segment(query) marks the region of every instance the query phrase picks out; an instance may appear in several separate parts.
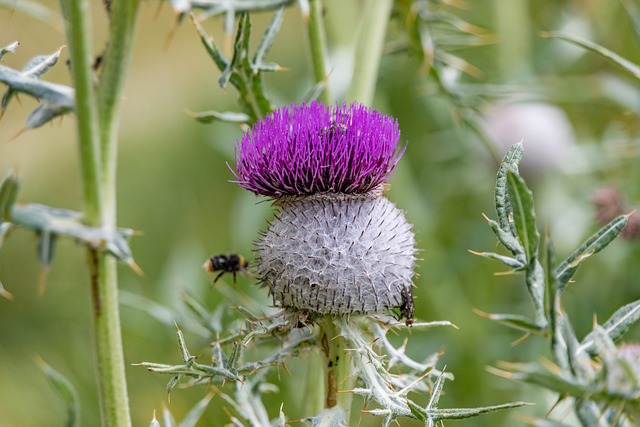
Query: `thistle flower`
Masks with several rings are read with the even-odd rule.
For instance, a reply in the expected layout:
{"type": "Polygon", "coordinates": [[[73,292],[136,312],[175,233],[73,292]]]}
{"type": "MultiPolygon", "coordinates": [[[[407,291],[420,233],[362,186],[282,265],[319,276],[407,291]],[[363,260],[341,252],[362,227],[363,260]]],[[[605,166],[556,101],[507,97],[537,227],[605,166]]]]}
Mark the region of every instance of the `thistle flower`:
{"type": "Polygon", "coordinates": [[[381,313],[397,307],[410,324],[413,317],[412,281],[416,249],[411,227],[400,210],[382,194],[385,183],[403,153],[396,150],[399,133],[397,121],[359,104],[331,106],[313,102],[280,108],[256,123],[236,144],[236,181],[244,188],[257,194],[270,197],[280,211],[257,244],[256,269],[260,282],[268,288],[276,306],[311,315],[339,315],[381,313]]]}

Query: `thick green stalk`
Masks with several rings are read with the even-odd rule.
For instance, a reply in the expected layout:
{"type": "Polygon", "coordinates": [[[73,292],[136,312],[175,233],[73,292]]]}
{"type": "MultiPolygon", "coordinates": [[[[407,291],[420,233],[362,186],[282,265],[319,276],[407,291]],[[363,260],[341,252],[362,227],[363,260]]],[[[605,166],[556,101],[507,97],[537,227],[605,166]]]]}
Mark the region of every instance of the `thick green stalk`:
{"type": "Polygon", "coordinates": [[[355,376],[353,376],[354,367],[353,362],[346,345],[346,341],[341,334],[332,317],[329,317],[321,323],[321,330],[320,334],[321,342],[325,355],[326,377],[326,396],[325,407],[330,408],[335,406],[339,406],[345,414],[345,420],[347,425],[349,425],[353,395],[352,391],[355,381],[355,376]]]}
{"type": "Polygon", "coordinates": [[[352,79],[346,101],[351,102],[358,102],[368,105],[372,103],[377,81],[378,72],[383,49],[386,32],[394,0],[366,0],[362,8],[363,12],[360,33],[357,40],[355,51],[355,61],[352,79]]]}
{"type": "Polygon", "coordinates": [[[323,350],[318,347],[314,347],[307,355],[306,363],[307,367],[303,406],[303,413],[306,416],[316,416],[325,406],[325,370],[323,367],[325,364],[325,355],[323,350]]]}
{"type": "Polygon", "coordinates": [[[122,101],[124,85],[133,50],[133,44],[139,4],[139,0],[113,1],[109,44],[107,50],[98,90],[98,104],[100,119],[101,157],[102,184],[104,192],[103,199],[105,216],[103,226],[113,229],[116,225],[116,176],[119,120],[122,101]]]}
{"type": "Polygon", "coordinates": [[[99,124],[97,102],[93,86],[93,72],[91,66],[91,32],[90,13],[88,2],[76,0],[61,0],[60,4],[66,25],[66,37],[70,52],[72,72],[76,96],[76,105],[77,127],[83,189],[85,221],[91,225],[99,225],[101,221],[101,204],[102,198],[100,184],[100,170],[99,157],[100,147],[99,124]]]}
{"type": "Polygon", "coordinates": [[[332,101],[327,81],[328,75],[328,70],[327,59],[328,55],[326,34],[323,19],[323,4],[322,0],[309,0],[310,14],[308,24],[308,33],[310,45],[311,56],[314,79],[316,83],[324,82],[326,86],[319,96],[320,101],[328,104],[332,101]]]}
{"type": "MultiPolygon", "coordinates": [[[[76,92],[78,130],[84,188],[86,220],[92,225],[113,229],[116,225],[116,174],[117,134],[123,85],[131,55],[138,4],[136,0],[114,2],[111,20],[111,36],[97,96],[93,87],[92,53],[90,49],[90,13],[88,0],[61,0],[62,9],[67,23],[67,37],[71,52],[76,92]]],[[[98,250],[89,249],[89,262],[94,318],[94,343],[102,422],[104,427],[126,427],[131,426],[119,314],[117,270],[117,259],[98,250]]]]}

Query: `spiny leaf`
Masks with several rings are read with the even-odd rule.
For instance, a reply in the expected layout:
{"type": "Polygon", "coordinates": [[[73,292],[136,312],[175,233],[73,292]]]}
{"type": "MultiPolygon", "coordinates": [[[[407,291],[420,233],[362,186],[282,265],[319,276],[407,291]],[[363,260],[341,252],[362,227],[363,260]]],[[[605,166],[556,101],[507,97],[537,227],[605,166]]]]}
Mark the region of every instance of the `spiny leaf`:
{"type": "Polygon", "coordinates": [[[554,272],[558,282],[558,292],[562,293],[565,289],[569,281],[573,276],[578,268],[585,259],[599,252],[607,246],[617,237],[628,222],[628,215],[620,215],[611,221],[588,239],[562,263],[554,272]]]}
{"type": "Polygon", "coordinates": [[[436,409],[428,411],[428,417],[435,421],[438,421],[448,419],[460,419],[471,418],[483,414],[500,410],[515,408],[532,404],[525,402],[511,402],[504,404],[474,408],[436,409]]]}
{"type": "Polygon", "coordinates": [[[32,59],[23,67],[22,72],[24,75],[34,77],[39,77],[45,73],[53,67],[58,61],[61,53],[64,46],[55,52],[49,55],[43,55],[37,56],[32,59]]]}
{"type": "Polygon", "coordinates": [[[223,14],[228,15],[233,19],[234,15],[246,12],[257,12],[277,9],[292,4],[294,0],[239,0],[231,1],[209,0],[171,0],[172,5],[176,13],[184,13],[190,10],[202,10],[203,14],[199,19],[202,20],[223,14]]]}
{"type": "Polygon", "coordinates": [[[18,48],[19,44],[20,43],[16,41],[4,47],[0,48],[0,61],[4,55],[8,53],[14,53],[17,48],[18,48]]]}
{"type": "Polygon", "coordinates": [[[40,236],[39,252],[41,261],[46,267],[51,263],[56,236],[66,236],[74,238],[95,249],[109,252],[121,261],[126,263],[136,271],[140,272],[139,268],[135,263],[128,242],[134,231],[127,229],[110,230],[88,226],[82,223],[82,214],[74,211],[53,208],[39,204],[14,205],[11,214],[12,223],[35,231],[40,236]]]}
{"type": "MultiPolygon", "coordinates": [[[[635,301],[625,305],[617,310],[602,326],[603,330],[607,333],[611,340],[616,341],[620,340],[640,318],[640,300],[635,301]]],[[[583,340],[580,348],[588,353],[593,354],[594,348],[594,333],[590,332],[583,340]]]]}
{"type": "Polygon", "coordinates": [[[26,130],[38,128],[55,118],[73,111],[73,109],[63,105],[53,104],[47,102],[43,102],[29,114],[25,127],[26,130]]]}
{"type": "Polygon", "coordinates": [[[197,121],[204,123],[210,123],[216,121],[221,121],[229,123],[235,123],[242,124],[250,122],[250,118],[247,114],[243,113],[233,112],[219,112],[211,110],[211,111],[192,113],[189,115],[197,121]]]}
{"type": "Polygon", "coordinates": [[[499,224],[485,216],[485,218],[496,236],[506,249],[510,251],[515,256],[517,261],[524,267],[527,263],[527,259],[525,251],[520,241],[517,236],[512,234],[510,228],[505,229],[501,228],[499,224]]]}
{"type": "Polygon", "coordinates": [[[518,165],[522,157],[524,149],[521,141],[513,145],[506,154],[500,166],[497,174],[494,198],[496,212],[498,216],[498,222],[501,228],[506,231],[510,231],[513,236],[518,236],[513,223],[513,209],[508,197],[507,182],[507,176],[509,169],[517,172],[518,165]]]}
{"type": "MultiPolygon", "coordinates": [[[[192,16],[195,25],[202,42],[210,56],[222,72],[219,83],[223,89],[229,82],[237,89],[240,95],[239,102],[245,114],[250,119],[245,121],[250,124],[272,111],[273,107],[264,93],[262,78],[264,72],[276,71],[280,69],[279,65],[264,62],[264,58],[272,44],[282,22],[283,9],[279,9],[273,18],[252,60],[249,53],[249,47],[251,28],[251,23],[248,14],[242,14],[239,21],[235,39],[232,60],[227,60],[217,47],[212,39],[192,16]]],[[[214,114],[210,113],[201,120],[218,119],[221,113],[214,114]]],[[[237,121],[238,117],[232,117],[226,112],[227,117],[237,121]]]]}
{"type": "Polygon", "coordinates": [[[533,195],[520,175],[513,169],[507,167],[507,186],[509,197],[509,201],[513,210],[513,221],[518,237],[524,248],[528,261],[536,256],[540,237],[536,225],[536,220],[533,201],[533,195]]]}
{"type": "MultiPolygon", "coordinates": [[[[594,388],[585,383],[580,382],[576,379],[567,377],[562,377],[554,372],[551,372],[538,364],[532,363],[525,364],[517,363],[500,362],[498,365],[500,369],[490,368],[490,372],[505,378],[521,381],[537,385],[555,392],[576,397],[587,396],[595,392],[594,388]]],[[[558,371],[558,366],[554,368],[558,371]]]]}
{"type": "Polygon", "coordinates": [[[207,52],[216,64],[219,69],[222,70],[226,69],[228,66],[228,62],[217,47],[212,37],[208,35],[200,23],[192,13],[190,17],[207,52]]]}
{"type": "Polygon", "coordinates": [[[612,62],[631,74],[638,79],[640,79],[640,66],[632,62],[604,47],[600,45],[585,39],[579,37],[567,35],[555,32],[551,32],[549,33],[543,33],[543,37],[560,39],[584,48],[612,62]]]}
{"type": "Polygon", "coordinates": [[[334,406],[327,409],[323,409],[317,416],[310,418],[306,418],[302,420],[307,422],[313,427],[342,427],[346,426],[345,421],[346,416],[343,410],[338,406],[334,406]]]}
{"type": "Polygon", "coordinates": [[[482,252],[470,251],[472,254],[499,261],[510,267],[514,272],[522,269],[526,266],[522,262],[514,258],[502,255],[496,253],[486,252],[482,252]]]}
{"type": "Polygon", "coordinates": [[[511,328],[529,333],[539,333],[545,328],[536,322],[524,316],[512,314],[485,313],[478,310],[473,310],[479,315],[502,324],[511,328]]]}
{"type": "MultiPolygon", "coordinates": [[[[38,56],[32,59],[18,72],[7,67],[0,66],[0,80],[6,83],[8,87],[0,102],[0,118],[4,114],[13,95],[17,92],[25,92],[42,101],[41,105],[29,116],[26,129],[36,128],[49,121],[53,118],[73,110],[75,105],[73,89],[65,86],[39,82],[39,77],[53,67],[57,62],[60,56],[62,48],[51,54],[38,56]]],[[[17,47],[15,43],[3,49],[10,52],[17,47]]]]}
{"type": "Polygon", "coordinates": [[[265,66],[264,59],[271,48],[283,21],[285,8],[281,6],[276,12],[255,53],[253,62],[258,69],[260,69],[265,66]]]}
{"type": "Polygon", "coordinates": [[[528,264],[525,274],[525,279],[528,290],[532,298],[535,310],[536,318],[535,324],[542,329],[546,328],[548,324],[545,311],[545,285],[544,272],[542,266],[535,255],[528,264]]]}
{"type": "Polygon", "coordinates": [[[557,364],[564,369],[568,369],[569,365],[567,350],[567,345],[562,334],[562,322],[566,321],[560,302],[559,295],[557,291],[557,282],[555,274],[553,272],[553,267],[555,264],[555,254],[551,240],[548,235],[545,240],[545,255],[543,259],[547,294],[549,298],[548,309],[551,351],[557,364]]]}

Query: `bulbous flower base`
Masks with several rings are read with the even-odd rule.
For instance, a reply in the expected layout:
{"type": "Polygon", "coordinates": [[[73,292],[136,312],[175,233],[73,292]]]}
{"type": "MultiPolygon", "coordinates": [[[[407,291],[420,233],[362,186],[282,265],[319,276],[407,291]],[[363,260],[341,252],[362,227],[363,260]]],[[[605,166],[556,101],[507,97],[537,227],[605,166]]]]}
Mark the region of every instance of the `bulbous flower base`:
{"type": "Polygon", "coordinates": [[[400,308],[401,316],[406,317],[409,324],[413,317],[412,281],[416,250],[413,232],[403,213],[378,191],[361,195],[333,193],[321,193],[304,197],[283,197],[275,200],[281,210],[257,244],[258,258],[256,263],[258,276],[264,286],[268,286],[275,305],[287,309],[323,315],[370,314],[385,312],[393,308],[400,308]]]}

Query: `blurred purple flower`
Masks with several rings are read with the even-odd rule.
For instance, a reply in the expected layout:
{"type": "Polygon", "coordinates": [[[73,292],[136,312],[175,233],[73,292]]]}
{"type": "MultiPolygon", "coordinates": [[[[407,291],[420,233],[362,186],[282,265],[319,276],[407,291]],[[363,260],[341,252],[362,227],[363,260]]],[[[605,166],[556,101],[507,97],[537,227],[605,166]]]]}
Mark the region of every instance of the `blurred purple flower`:
{"type": "Polygon", "coordinates": [[[386,180],[405,150],[395,152],[400,134],[396,120],[360,104],[328,106],[314,101],[308,104],[284,106],[278,109],[252,126],[236,144],[236,182],[244,188],[257,194],[273,197],[292,195],[310,195],[318,193],[333,193],[362,194],[373,190],[386,180]]]}

